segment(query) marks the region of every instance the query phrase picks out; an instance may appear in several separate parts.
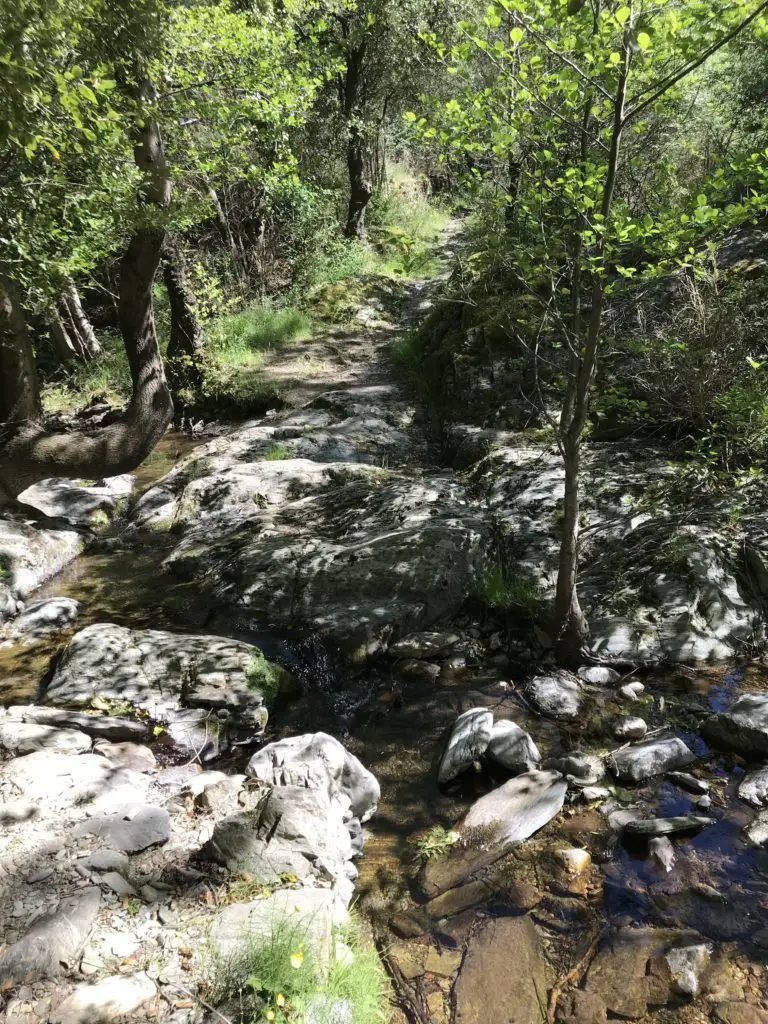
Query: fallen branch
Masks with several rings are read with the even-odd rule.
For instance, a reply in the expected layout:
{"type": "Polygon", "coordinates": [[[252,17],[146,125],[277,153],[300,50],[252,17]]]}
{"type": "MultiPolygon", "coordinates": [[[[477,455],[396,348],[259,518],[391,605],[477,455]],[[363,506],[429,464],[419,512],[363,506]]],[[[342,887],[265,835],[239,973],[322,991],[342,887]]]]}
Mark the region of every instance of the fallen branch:
{"type": "Polygon", "coordinates": [[[580,981],[581,977],[593,958],[600,942],[609,927],[606,925],[600,928],[590,943],[586,951],[577,964],[555,982],[550,993],[546,1019],[546,1024],[555,1024],[556,1014],[558,1003],[563,990],[569,984],[580,981]]]}

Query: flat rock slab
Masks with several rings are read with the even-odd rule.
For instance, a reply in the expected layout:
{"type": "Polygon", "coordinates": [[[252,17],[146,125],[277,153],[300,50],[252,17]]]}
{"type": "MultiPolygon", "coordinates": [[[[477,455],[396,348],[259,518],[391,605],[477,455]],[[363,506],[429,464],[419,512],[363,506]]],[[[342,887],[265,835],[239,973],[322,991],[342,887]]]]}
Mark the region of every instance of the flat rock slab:
{"type": "Polygon", "coordinates": [[[195,708],[215,711],[223,709],[263,727],[264,701],[262,689],[276,688],[288,674],[265,660],[256,646],[218,636],[177,634],[156,630],[135,630],[109,623],[89,625],[73,637],[64,652],[46,693],[47,700],[52,704],[86,708],[96,698],[128,703],[165,723],[169,714],[183,708],[195,708]]]}
{"type": "Polygon", "coordinates": [[[663,954],[675,943],[689,936],[694,940],[699,937],[694,933],[682,933],[668,929],[636,928],[624,928],[603,942],[588,972],[585,986],[586,990],[601,997],[610,1013],[623,1018],[636,1019],[645,1016],[649,1002],[666,1002],[666,990],[659,999],[658,980],[647,973],[647,964],[652,957],[663,954]]]}
{"type": "Polygon", "coordinates": [[[84,946],[99,909],[101,898],[99,887],[89,887],[82,890],[75,896],[62,900],[54,911],[38,919],[24,937],[9,947],[0,959],[0,987],[11,987],[49,977],[57,977],[74,966],[84,946]]]}
{"type": "Polygon", "coordinates": [[[545,1019],[548,989],[552,979],[536,929],[528,916],[490,919],[471,937],[460,973],[455,986],[457,1024],[538,1024],[545,1019]]]}
{"type": "Polygon", "coordinates": [[[583,707],[584,695],[582,685],[578,678],[565,670],[557,670],[546,675],[535,677],[525,685],[525,696],[541,714],[557,720],[572,721],[578,718],[583,707]]]}
{"type": "Polygon", "coordinates": [[[19,757],[0,767],[0,777],[11,783],[26,798],[38,803],[40,813],[77,805],[94,811],[141,800],[148,789],[148,777],[125,769],[113,767],[105,758],[92,754],[74,754],[43,750],[19,757]]]}
{"type": "Polygon", "coordinates": [[[17,756],[41,750],[49,750],[73,753],[84,753],[90,750],[92,741],[90,736],[78,730],[62,728],[55,726],[16,721],[0,720],[0,747],[17,756]]]}
{"type": "Polygon", "coordinates": [[[744,693],[731,706],[728,710],[711,716],[702,724],[702,732],[707,742],[718,748],[734,752],[746,758],[762,758],[768,756],[768,693],[762,692],[744,693]]]}
{"type": "Polygon", "coordinates": [[[77,729],[90,736],[116,742],[121,741],[142,741],[149,737],[149,727],[146,723],[128,718],[85,713],[76,711],[30,705],[32,706],[15,706],[8,709],[8,718],[17,720],[62,728],[77,729]]]}
{"type": "Polygon", "coordinates": [[[438,782],[447,783],[468,769],[485,753],[491,738],[494,723],[492,712],[484,708],[472,708],[458,716],[447,742],[438,770],[438,782]]]}
{"type": "Polygon", "coordinates": [[[17,635],[37,637],[65,629],[73,624],[79,613],[79,602],[71,598],[63,597],[57,597],[37,600],[27,603],[24,609],[12,623],[12,632],[17,635]]]}
{"type": "Polygon", "coordinates": [[[738,789],[738,794],[740,798],[755,808],[760,808],[768,804],[768,765],[747,773],[740,783],[738,789]]]}
{"type": "Polygon", "coordinates": [[[485,755],[512,773],[520,773],[532,770],[541,762],[541,756],[531,736],[514,722],[509,720],[498,720],[493,726],[485,755]]]}
{"type": "Polygon", "coordinates": [[[526,840],[558,814],[563,805],[567,790],[567,782],[560,773],[552,771],[532,771],[520,775],[478,800],[471,808],[461,824],[463,830],[481,829],[485,833],[484,840],[496,845],[508,846],[526,840]]]}
{"type": "Polygon", "coordinates": [[[112,813],[95,816],[78,825],[75,830],[76,835],[92,834],[100,837],[116,849],[131,854],[140,852],[150,847],[159,845],[168,841],[171,833],[171,822],[169,812],[163,808],[154,806],[146,806],[139,808],[133,807],[112,813]]]}
{"type": "Polygon", "coordinates": [[[83,983],[77,985],[73,992],[59,1005],[50,1018],[52,1024],[103,1024],[121,1016],[132,1013],[155,996],[156,992],[155,984],[144,971],[133,975],[121,975],[104,978],[93,984],[83,983]]]}
{"type": "Polygon", "coordinates": [[[696,757],[681,739],[675,737],[668,739],[650,740],[613,753],[606,759],[609,769],[619,782],[638,782],[656,775],[685,766],[695,761],[696,757]]]}
{"type": "Polygon", "coordinates": [[[425,631],[417,633],[412,633],[396,642],[389,647],[389,655],[399,658],[429,659],[450,651],[459,640],[459,635],[452,633],[445,633],[425,631]]]}
{"type": "Polygon", "coordinates": [[[330,963],[334,928],[343,926],[347,919],[346,908],[340,903],[331,889],[323,888],[277,889],[264,899],[248,903],[232,904],[224,908],[213,923],[210,934],[211,945],[218,956],[225,958],[235,955],[244,945],[258,937],[268,938],[277,927],[289,929],[296,934],[296,946],[311,947],[322,964],[330,963]]]}
{"type": "Polygon", "coordinates": [[[715,819],[703,816],[688,815],[672,817],[640,819],[629,821],[624,827],[624,833],[632,835],[658,836],[682,832],[688,832],[701,829],[715,823],[715,819]]]}

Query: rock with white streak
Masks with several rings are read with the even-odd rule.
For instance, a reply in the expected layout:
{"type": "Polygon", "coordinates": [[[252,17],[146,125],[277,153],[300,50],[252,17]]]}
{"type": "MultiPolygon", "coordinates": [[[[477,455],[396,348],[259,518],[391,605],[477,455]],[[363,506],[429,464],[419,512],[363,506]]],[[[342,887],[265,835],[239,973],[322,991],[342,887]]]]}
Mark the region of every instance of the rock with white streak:
{"type": "Polygon", "coordinates": [[[491,739],[494,725],[492,712],[484,708],[473,708],[458,716],[447,742],[438,770],[438,782],[447,783],[471,767],[486,751],[491,739]]]}
{"type": "Polygon", "coordinates": [[[629,717],[618,721],[614,729],[614,735],[616,739],[628,741],[633,741],[642,740],[645,736],[647,732],[647,724],[641,717],[629,717]]]}
{"type": "Polygon", "coordinates": [[[668,739],[650,740],[613,753],[607,760],[609,769],[619,782],[638,782],[659,774],[688,765],[697,759],[681,738],[673,737],[668,739]]]}
{"type": "Polygon", "coordinates": [[[534,677],[525,685],[525,696],[541,714],[558,720],[572,721],[578,718],[583,706],[584,696],[582,684],[578,678],[565,670],[559,669],[545,675],[534,677]]]}
{"type": "Polygon", "coordinates": [[[550,821],[562,808],[567,790],[567,783],[560,773],[553,771],[532,771],[518,776],[475,802],[461,824],[463,830],[482,829],[486,841],[495,845],[509,846],[527,839],[550,821]]]}

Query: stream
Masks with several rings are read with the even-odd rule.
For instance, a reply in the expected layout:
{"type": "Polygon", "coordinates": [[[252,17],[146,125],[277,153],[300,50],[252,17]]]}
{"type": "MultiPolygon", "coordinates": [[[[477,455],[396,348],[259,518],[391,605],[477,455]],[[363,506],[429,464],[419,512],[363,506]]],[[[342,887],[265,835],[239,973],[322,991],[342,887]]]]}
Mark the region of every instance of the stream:
{"type": "MultiPolygon", "coordinates": [[[[39,590],[35,597],[69,596],[80,602],[77,630],[96,622],[223,636],[255,644],[298,676],[303,695],[276,707],[263,742],[318,729],[335,734],[380,779],[382,794],[377,813],[367,825],[368,839],[359,865],[356,898],[377,936],[390,950],[398,967],[400,1008],[412,1019],[427,1016],[438,1024],[454,1019],[472,1020],[453,974],[404,969],[414,950],[433,943],[440,950],[464,950],[480,924],[530,911],[552,972],[563,975],[600,928],[619,932],[638,925],[691,931],[717,945],[727,998],[708,1001],[758,1007],[767,999],[765,961],[768,954],[768,851],[746,843],[743,830],[755,813],[735,795],[745,764],[733,755],[710,752],[698,733],[697,724],[710,712],[723,710],[740,692],[768,689],[768,671],[758,664],[657,669],[643,676],[646,692],[629,708],[613,694],[592,691],[584,716],[571,725],[535,714],[515,686],[529,669],[506,656],[498,621],[466,609],[446,624],[459,635],[456,664],[442,663],[437,676],[403,679],[394,660],[381,656],[363,667],[341,668],[317,634],[265,627],[244,608],[235,614],[219,606],[202,587],[158,568],[177,540],[169,534],[138,534],[121,544],[126,523],[118,516],[108,533],[39,590]],[[483,894],[464,894],[451,912],[410,935],[402,920],[417,914],[424,898],[419,839],[439,825],[450,831],[473,803],[508,777],[485,764],[446,787],[437,786],[436,767],[450,729],[459,713],[477,707],[492,709],[496,719],[514,719],[550,758],[576,750],[603,753],[617,746],[611,724],[620,714],[642,714],[651,732],[671,725],[700,758],[694,771],[710,784],[712,826],[673,840],[677,862],[669,872],[650,855],[647,841],[618,841],[601,805],[640,806],[659,818],[696,813],[696,796],[667,779],[652,778],[629,789],[613,786],[608,800],[567,803],[561,813],[503,862],[503,870],[488,869],[483,894]],[[564,847],[588,850],[592,865],[578,878],[564,874],[552,852],[564,847]]],[[[0,645],[0,700],[7,705],[38,701],[51,664],[73,634],[71,630],[40,641],[0,645]]],[[[138,472],[133,501],[206,440],[169,434],[138,472]]],[[[693,1022],[710,1018],[688,1014],[686,999],[649,1008],[644,1020],[693,1022]]],[[[209,768],[241,771],[254,748],[232,750],[209,768]]],[[[159,762],[174,763],[166,737],[154,742],[159,762]]],[[[722,1018],[733,1024],[764,1019],[744,1015],[722,1018]]],[[[599,1024],[599,1016],[563,1019],[599,1024]]],[[[502,980],[488,977],[490,1000],[493,990],[502,980]]]]}

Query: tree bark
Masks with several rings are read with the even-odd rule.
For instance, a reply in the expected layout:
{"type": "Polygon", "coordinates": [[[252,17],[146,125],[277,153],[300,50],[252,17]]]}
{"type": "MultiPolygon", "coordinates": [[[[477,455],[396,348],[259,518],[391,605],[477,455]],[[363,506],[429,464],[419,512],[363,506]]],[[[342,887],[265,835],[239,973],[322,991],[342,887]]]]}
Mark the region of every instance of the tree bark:
{"type": "MultiPolygon", "coordinates": [[[[358,44],[347,49],[345,73],[340,88],[340,97],[347,128],[347,143],[346,158],[350,187],[350,196],[344,233],[346,237],[363,240],[365,236],[365,215],[367,206],[373,194],[373,186],[367,174],[368,148],[362,129],[365,60],[368,46],[367,37],[358,44]]],[[[343,21],[343,30],[347,39],[349,35],[349,24],[343,21]]]]}
{"type": "Polygon", "coordinates": [[[32,343],[22,306],[20,291],[15,282],[0,270],[0,423],[19,423],[36,419],[41,411],[39,389],[32,343]]]}
{"type": "Polygon", "coordinates": [[[79,352],[80,357],[86,360],[95,358],[102,353],[101,345],[82,305],[79,293],[74,281],[68,280],[62,294],[62,303],[66,308],[73,326],[75,337],[75,345],[79,352]]]}
{"type": "Polygon", "coordinates": [[[347,163],[350,185],[350,196],[344,233],[346,237],[364,240],[366,232],[365,225],[366,208],[373,194],[373,186],[366,174],[366,153],[364,143],[353,130],[347,149],[347,163]]]}
{"type": "Polygon", "coordinates": [[[60,362],[65,363],[80,357],[80,351],[75,345],[60,312],[59,305],[55,304],[51,308],[48,328],[53,348],[60,362]]]}
{"type": "Polygon", "coordinates": [[[203,329],[197,316],[195,297],[187,277],[183,252],[176,240],[167,238],[163,255],[163,277],[169,301],[171,320],[170,335],[166,356],[166,362],[169,384],[177,405],[187,403],[186,394],[199,392],[203,377],[202,359],[205,339],[203,329]]]}
{"type": "MultiPolygon", "coordinates": [[[[22,424],[6,442],[0,467],[0,496],[13,502],[17,495],[33,483],[48,477],[100,477],[128,472],[141,463],[162,436],[173,415],[173,405],[167,384],[155,329],[152,300],[152,286],[165,240],[165,228],[156,224],[144,223],[135,230],[121,262],[118,307],[119,319],[133,384],[131,400],[121,420],[91,432],[54,433],[37,423],[22,424]]],[[[170,202],[170,185],[159,126],[147,115],[140,130],[134,150],[135,162],[144,175],[143,201],[163,212],[170,202]]],[[[29,401],[31,413],[23,409],[16,419],[30,419],[39,414],[39,402],[29,401]]],[[[144,82],[141,99],[152,99],[151,83],[144,82]]]]}

